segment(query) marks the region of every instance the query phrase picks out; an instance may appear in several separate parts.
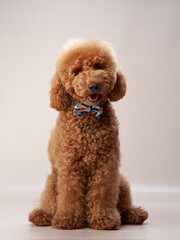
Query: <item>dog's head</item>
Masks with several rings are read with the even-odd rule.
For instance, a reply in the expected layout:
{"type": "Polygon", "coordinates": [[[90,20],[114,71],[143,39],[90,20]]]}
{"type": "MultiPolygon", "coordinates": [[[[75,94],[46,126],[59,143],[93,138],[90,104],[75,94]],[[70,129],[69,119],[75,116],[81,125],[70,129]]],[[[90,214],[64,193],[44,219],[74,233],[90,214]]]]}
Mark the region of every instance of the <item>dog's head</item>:
{"type": "Polygon", "coordinates": [[[126,88],[125,77],[117,67],[115,57],[111,46],[107,43],[97,40],[78,40],[73,43],[69,43],[63,47],[60,51],[59,56],[56,62],[56,71],[51,81],[51,89],[50,93],[51,103],[51,107],[57,110],[63,110],[70,106],[73,99],[90,106],[95,105],[108,99],[111,101],[117,101],[125,96],[126,88]]]}

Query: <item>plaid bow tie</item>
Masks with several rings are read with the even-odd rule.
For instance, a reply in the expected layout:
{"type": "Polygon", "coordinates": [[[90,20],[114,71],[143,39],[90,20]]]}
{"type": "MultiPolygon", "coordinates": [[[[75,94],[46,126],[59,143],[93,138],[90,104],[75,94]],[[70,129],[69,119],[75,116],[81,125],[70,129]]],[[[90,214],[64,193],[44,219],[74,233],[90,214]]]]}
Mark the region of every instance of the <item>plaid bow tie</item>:
{"type": "Polygon", "coordinates": [[[97,105],[92,106],[88,106],[84,104],[80,103],[79,103],[75,105],[73,114],[74,116],[79,115],[85,113],[91,112],[92,114],[98,118],[100,118],[102,116],[103,112],[103,103],[101,103],[97,105]]]}

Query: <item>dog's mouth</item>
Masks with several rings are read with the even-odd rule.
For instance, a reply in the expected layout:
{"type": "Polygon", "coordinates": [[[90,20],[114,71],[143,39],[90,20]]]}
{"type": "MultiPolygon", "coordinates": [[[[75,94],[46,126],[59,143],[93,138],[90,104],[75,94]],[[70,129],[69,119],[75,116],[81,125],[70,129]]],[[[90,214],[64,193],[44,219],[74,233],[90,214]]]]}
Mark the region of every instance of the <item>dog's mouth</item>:
{"type": "Polygon", "coordinates": [[[92,102],[94,102],[98,101],[99,97],[99,94],[92,94],[88,96],[88,100],[92,102]]]}

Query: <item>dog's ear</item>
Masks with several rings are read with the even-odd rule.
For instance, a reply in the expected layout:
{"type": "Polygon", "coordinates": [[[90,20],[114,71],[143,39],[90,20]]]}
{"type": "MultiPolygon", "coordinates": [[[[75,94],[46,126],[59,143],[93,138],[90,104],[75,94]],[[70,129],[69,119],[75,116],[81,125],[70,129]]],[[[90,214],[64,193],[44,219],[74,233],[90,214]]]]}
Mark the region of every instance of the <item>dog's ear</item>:
{"type": "Polygon", "coordinates": [[[113,89],[109,94],[108,97],[110,100],[111,101],[117,101],[125,96],[126,90],[126,80],[124,75],[119,69],[117,72],[116,81],[115,85],[113,89]]]}
{"type": "Polygon", "coordinates": [[[62,85],[60,78],[57,73],[56,71],[51,80],[50,100],[50,106],[58,111],[63,110],[70,106],[71,102],[71,97],[66,91],[62,85]]]}

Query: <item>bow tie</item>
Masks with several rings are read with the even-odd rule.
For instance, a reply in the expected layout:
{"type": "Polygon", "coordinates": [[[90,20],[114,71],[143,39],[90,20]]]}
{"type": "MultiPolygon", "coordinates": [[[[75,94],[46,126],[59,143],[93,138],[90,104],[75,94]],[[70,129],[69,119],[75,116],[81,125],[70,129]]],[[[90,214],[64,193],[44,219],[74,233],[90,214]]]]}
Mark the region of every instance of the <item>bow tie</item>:
{"type": "Polygon", "coordinates": [[[99,105],[88,106],[84,104],[80,103],[79,103],[75,105],[73,114],[74,116],[79,115],[85,113],[91,112],[95,117],[100,118],[102,116],[103,112],[103,103],[97,104],[99,105]]]}

